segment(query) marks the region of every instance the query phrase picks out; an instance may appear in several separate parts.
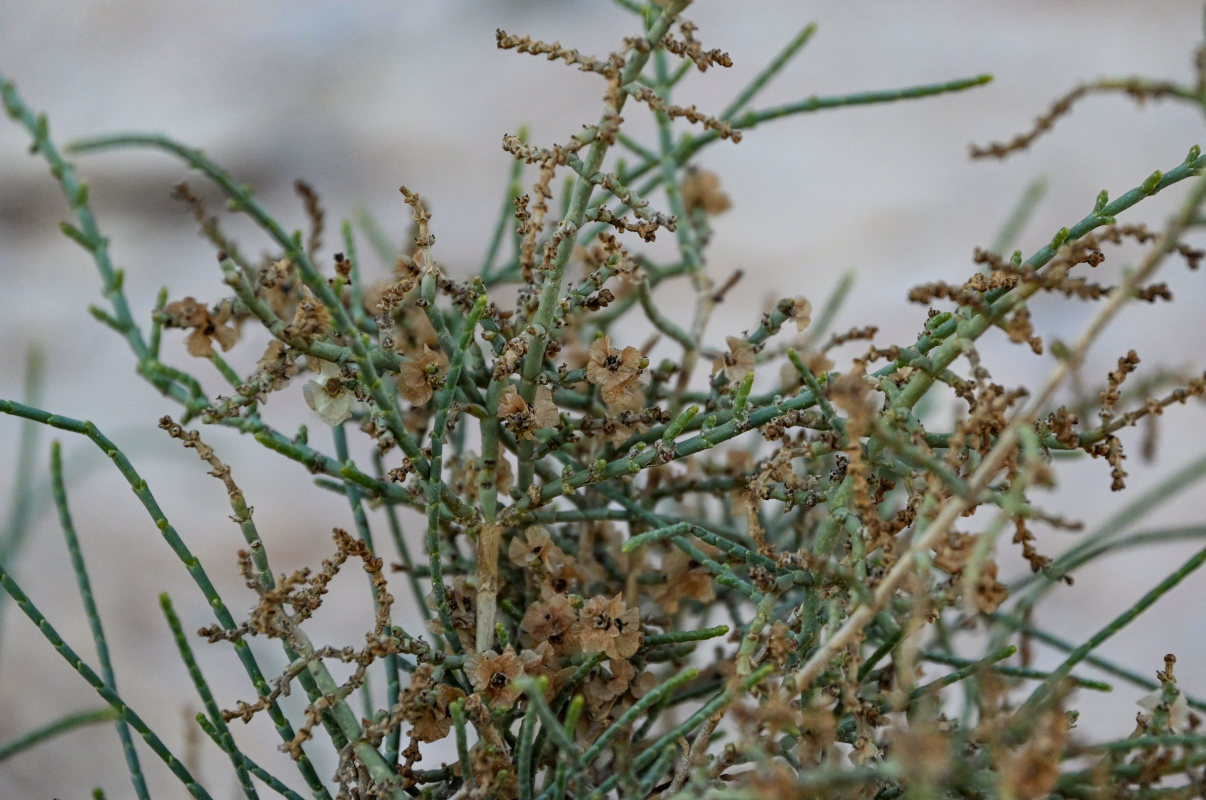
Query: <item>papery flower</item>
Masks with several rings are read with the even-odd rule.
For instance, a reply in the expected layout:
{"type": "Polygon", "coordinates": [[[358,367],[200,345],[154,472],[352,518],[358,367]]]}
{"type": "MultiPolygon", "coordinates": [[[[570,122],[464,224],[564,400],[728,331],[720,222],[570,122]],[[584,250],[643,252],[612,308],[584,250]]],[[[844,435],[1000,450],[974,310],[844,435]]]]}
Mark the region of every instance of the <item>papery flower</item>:
{"type": "Polygon", "coordinates": [[[780,687],[763,688],[758,695],[750,695],[734,707],[735,716],[742,728],[750,728],[776,734],[799,726],[802,714],[798,704],[798,697],[793,693],[780,687]]]}
{"type": "Polygon", "coordinates": [[[596,669],[582,687],[582,692],[589,708],[597,715],[606,709],[626,692],[635,673],[635,669],[628,660],[621,659],[608,661],[608,670],[596,669]]]}
{"type": "Polygon", "coordinates": [[[556,594],[534,602],[529,606],[520,623],[520,642],[527,644],[544,642],[549,644],[555,653],[568,656],[576,647],[576,640],[573,633],[577,620],[577,615],[566,595],[556,594]]]}
{"type": "Polygon", "coordinates": [[[397,380],[398,387],[406,400],[417,406],[425,405],[432,397],[435,389],[440,388],[449,365],[448,359],[442,352],[424,344],[420,352],[412,355],[400,368],[397,380]]]}
{"type": "Polygon", "coordinates": [[[547,529],[542,526],[531,526],[524,531],[523,535],[513,537],[508,548],[508,556],[512,562],[522,567],[529,568],[537,563],[548,569],[549,561],[554,551],[560,553],[560,549],[553,543],[547,529]]]}
{"type": "Polygon", "coordinates": [[[524,673],[523,662],[509,644],[501,654],[492,650],[468,655],[465,662],[465,672],[475,690],[482,695],[486,703],[492,708],[510,708],[515,702],[521,691],[514,681],[524,673]]]}
{"type": "Polygon", "coordinates": [[[702,170],[696,170],[688,173],[681,186],[682,200],[685,210],[689,213],[699,207],[709,214],[718,214],[728,210],[731,206],[730,198],[720,188],[720,181],[718,175],[712,171],[702,170]]]}
{"type": "Polygon", "coordinates": [[[608,336],[601,336],[592,343],[589,352],[589,360],[586,367],[587,380],[596,385],[604,388],[618,384],[638,375],[640,371],[639,363],[641,359],[640,352],[635,348],[629,346],[620,351],[613,349],[608,336]]]}
{"type": "Polygon", "coordinates": [[[286,348],[280,340],[272,339],[267,346],[264,353],[257,362],[257,369],[261,387],[265,393],[283,388],[296,373],[297,367],[294,361],[296,353],[286,348]]]}
{"type": "MultiPolygon", "coordinates": [[[[834,362],[823,353],[817,352],[801,354],[802,360],[812,374],[818,376],[822,376],[835,367],[834,362]]],[[[802,385],[804,381],[796,367],[789,361],[780,366],[780,380],[784,390],[789,391],[802,385]]],[[[904,372],[911,368],[906,367],[899,372],[904,372]]]]}
{"type": "Polygon", "coordinates": [[[328,425],[335,426],[341,424],[351,415],[351,409],[354,396],[344,385],[341,378],[341,368],[332,362],[322,361],[318,377],[307,382],[303,387],[303,395],[306,402],[328,425]]]}
{"type": "Polygon", "coordinates": [[[621,659],[631,657],[640,646],[641,638],[638,609],[628,607],[624,604],[621,593],[610,599],[598,595],[587,600],[580,611],[579,620],[573,630],[584,652],[603,652],[611,659],[621,659]]]}
{"type": "MultiPolygon", "coordinates": [[[[1186,697],[1183,692],[1178,692],[1172,703],[1168,705],[1166,721],[1167,732],[1176,733],[1183,733],[1190,730],[1190,711],[1186,697]]],[[[1139,714],[1145,725],[1150,726],[1154,720],[1155,712],[1166,702],[1162,692],[1156,692],[1146,695],[1137,701],[1138,705],[1146,711],[1139,714]]],[[[1166,731],[1156,731],[1161,734],[1166,731]]]]}
{"type": "Polygon", "coordinates": [[[515,415],[528,414],[528,404],[523,400],[515,386],[512,384],[506,386],[502,391],[499,398],[498,411],[499,416],[504,418],[515,415]]]}
{"type": "Polygon", "coordinates": [[[480,459],[475,451],[467,450],[457,454],[450,454],[445,457],[445,464],[450,473],[448,483],[449,487],[457,496],[469,501],[476,500],[478,493],[477,475],[480,468],[480,459]]]}
{"type": "Polygon", "coordinates": [[[410,719],[412,726],[412,735],[420,741],[427,742],[434,742],[445,738],[449,733],[452,721],[448,709],[449,705],[459,699],[465,697],[464,691],[458,688],[445,685],[441,685],[433,691],[429,700],[430,705],[424,706],[422,712],[410,719]]]}
{"type": "Polygon", "coordinates": [[[461,689],[444,684],[432,685],[431,681],[434,665],[427,663],[418,666],[412,676],[410,686],[399,696],[399,702],[404,718],[412,724],[412,736],[422,742],[434,742],[448,736],[452,722],[448,709],[449,704],[466,695],[461,689]]]}
{"type": "Polygon", "coordinates": [[[602,336],[594,341],[590,349],[590,357],[586,366],[586,375],[588,382],[599,387],[601,396],[610,412],[638,411],[644,406],[640,380],[642,355],[636,348],[626,347],[621,351],[611,349],[609,336],[602,336]]]}
{"type": "Polygon", "coordinates": [[[756,361],[754,347],[750,342],[741,337],[726,337],[726,342],[730,351],[714,360],[712,373],[713,377],[723,370],[729,385],[735,385],[740,384],[748,374],[754,371],[756,361]]]}
{"type": "Polygon", "coordinates": [[[663,558],[661,571],[666,577],[666,582],[653,587],[652,597],[670,614],[676,613],[683,598],[691,598],[703,603],[709,602],[715,599],[712,576],[698,561],[680,550],[675,549],[663,558]]]}
{"type": "MultiPolygon", "coordinates": [[[[460,454],[449,456],[447,462],[452,474],[450,486],[459,496],[467,500],[476,500],[479,496],[479,480],[482,469],[482,459],[473,451],[468,450],[460,454]]],[[[513,468],[507,458],[500,454],[495,464],[493,481],[497,491],[505,496],[510,492],[514,482],[513,468]]]]}
{"type": "Polygon", "coordinates": [[[782,620],[777,620],[771,625],[766,647],[766,652],[769,659],[781,668],[785,665],[788,657],[796,651],[798,646],[790,631],[787,623],[782,620]]]}
{"type": "Polygon", "coordinates": [[[812,304],[805,298],[801,296],[794,298],[789,315],[794,321],[799,332],[803,332],[811,322],[812,304]]]}
{"type": "Polygon", "coordinates": [[[290,328],[293,333],[309,340],[319,339],[326,335],[331,329],[331,318],[328,309],[306,287],[302,287],[301,292],[290,328]]]}
{"type": "Polygon", "coordinates": [[[546,386],[538,386],[531,406],[522,398],[514,385],[508,385],[502,392],[499,400],[498,415],[506,427],[522,439],[532,439],[536,430],[549,427],[555,427],[559,422],[559,412],[552,400],[551,390],[546,386]]]}
{"type": "Polygon", "coordinates": [[[200,303],[190,296],[180,301],[175,301],[166,305],[162,311],[166,318],[166,327],[191,328],[192,332],[186,337],[185,342],[189,354],[198,357],[210,357],[214,352],[212,342],[217,341],[223,351],[229,350],[239,338],[239,333],[235,328],[226,326],[232,315],[230,304],[226,302],[221,303],[216,311],[211,314],[206,303],[200,303]]]}
{"type": "Polygon", "coordinates": [[[499,492],[505,496],[509,493],[514,484],[514,474],[513,469],[508,459],[500,455],[495,466],[495,484],[499,492]]]}
{"type": "Polygon", "coordinates": [[[582,579],[584,575],[575,562],[570,559],[551,539],[547,530],[541,526],[533,526],[526,529],[523,535],[513,537],[508,548],[508,556],[512,562],[530,571],[540,581],[540,592],[542,597],[552,594],[563,594],[570,589],[571,584],[582,579]]]}
{"type": "MultiPolygon", "coordinates": [[[[963,589],[977,609],[986,613],[993,613],[1008,598],[1008,588],[997,580],[998,566],[992,558],[983,558],[975,565],[974,582],[965,580],[963,589]]],[[[935,566],[947,572],[953,576],[964,575],[970,560],[974,556],[977,544],[984,534],[975,535],[952,532],[941,545],[937,547],[933,562],[935,566]]]]}
{"type": "Polygon", "coordinates": [[[550,559],[547,575],[541,583],[540,590],[542,597],[551,594],[563,594],[567,592],[576,584],[580,583],[587,576],[581,567],[558,549],[550,559]]]}
{"type": "MultiPolygon", "coordinates": [[[[477,593],[475,587],[471,586],[463,575],[453,578],[452,587],[445,586],[445,595],[448,605],[453,626],[462,643],[472,644],[476,629],[476,605],[477,593]]],[[[438,615],[432,617],[430,624],[432,631],[440,635],[447,635],[443,624],[438,615]]],[[[434,591],[426,596],[426,604],[433,611],[437,610],[434,591]]]]}
{"type": "Polygon", "coordinates": [[[541,385],[537,387],[532,406],[532,411],[537,428],[550,428],[558,426],[560,422],[560,412],[552,398],[552,390],[547,386],[541,385]]]}
{"type": "Polygon", "coordinates": [[[1070,725],[1068,713],[1056,706],[1044,710],[1032,724],[1024,744],[1021,748],[1004,756],[999,770],[1001,795],[1006,797],[1033,798],[1047,797],[1054,789],[1061,774],[1060,763],[1070,725]]]}
{"type": "MultiPolygon", "coordinates": [[[[642,421],[639,414],[624,412],[620,413],[617,417],[605,419],[602,428],[608,442],[617,447],[628,441],[633,435],[646,432],[650,427],[642,421]]],[[[639,395],[635,398],[637,403],[642,404],[639,395]]]]}
{"type": "Polygon", "coordinates": [[[438,337],[425,310],[415,305],[408,305],[403,309],[400,331],[405,338],[414,343],[412,349],[416,349],[421,345],[429,345],[433,347],[438,347],[438,337]]]}
{"type": "Polygon", "coordinates": [[[278,317],[284,318],[293,314],[303,285],[297,277],[295,266],[291,259],[285,258],[262,265],[256,276],[255,294],[269,305],[278,317]]]}
{"type": "Polygon", "coordinates": [[[553,697],[564,683],[575,671],[574,666],[562,667],[562,660],[548,641],[541,641],[532,648],[521,650],[519,654],[525,674],[534,678],[547,678],[548,686],[546,697],[553,697]]]}
{"type": "Polygon", "coordinates": [[[650,670],[646,669],[641,672],[634,681],[631,681],[628,690],[629,694],[635,699],[639,699],[655,688],[658,684],[657,676],[650,670]]]}
{"type": "MultiPolygon", "coordinates": [[[[573,335],[558,354],[570,370],[585,369],[590,361],[590,352],[577,337],[573,335]]],[[[568,333],[573,334],[577,329],[573,326],[568,333]]]]}
{"type": "Polygon", "coordinates": [[[975,607],[980,611],[988,614],[995,613],[1000,606],[1008,597],[1008,588],[997,580],[998,566],[995,561],[988,560],[981,564],[976,576],[976,580],[972,589],[972,600],[975,607]]]}

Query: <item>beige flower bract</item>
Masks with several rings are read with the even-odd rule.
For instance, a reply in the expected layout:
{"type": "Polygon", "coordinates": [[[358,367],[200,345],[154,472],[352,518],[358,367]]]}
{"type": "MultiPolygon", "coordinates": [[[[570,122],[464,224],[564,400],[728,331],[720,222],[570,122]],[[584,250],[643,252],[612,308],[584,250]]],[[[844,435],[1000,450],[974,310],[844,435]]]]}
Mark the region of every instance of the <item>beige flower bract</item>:
{"type": "Polygon", "coordinates": [[[638,412],[643,406],[642,386],[640,380],[642,355],[636,348],[628,346],[621,351],[612,349],[609,336],[601,336],[592,343],[586,368],[587,381],[600,388],[600,394],[609,411],[616,414],[625,411],[638,412]]]}
{"type": "Polygon", "coordinates": [[[448,359],[441,350],[434,350],[425,343],[420,352],[416,353],[402,365],[399,371],[397,382],[400,390],[405,399],[414,405],[421,406],[429,402],[435,390],[441,386],[449,364],[448,359]]]}
{"type": "Polygon", "coordinates": [[[588,599],[580,611],[578,624],[574,627],[574,632],[584,652],[603,652],[611,659],[625,659],[636,653],[641,641],[639,609],[626,606],[620,593],[609,599],[599,596],[588,599]]]}

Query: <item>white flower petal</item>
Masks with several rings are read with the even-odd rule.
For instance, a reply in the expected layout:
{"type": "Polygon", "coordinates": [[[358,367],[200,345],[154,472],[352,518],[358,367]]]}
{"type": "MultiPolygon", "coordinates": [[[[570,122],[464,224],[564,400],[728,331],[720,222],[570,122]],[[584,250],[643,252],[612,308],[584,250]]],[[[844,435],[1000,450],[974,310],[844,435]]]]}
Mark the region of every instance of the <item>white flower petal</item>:
{"type": "MultiPolygon", "coordinates": [[[[333,396],[327,390],[325,382],[312,380],[303,385],[303,396],[309,406],[331,426],[339,425],[351,415],[352,397],[348,392],[342,390],[333,396]]],[[[327,371],[324,365],[323,373],[327,371]]]]}

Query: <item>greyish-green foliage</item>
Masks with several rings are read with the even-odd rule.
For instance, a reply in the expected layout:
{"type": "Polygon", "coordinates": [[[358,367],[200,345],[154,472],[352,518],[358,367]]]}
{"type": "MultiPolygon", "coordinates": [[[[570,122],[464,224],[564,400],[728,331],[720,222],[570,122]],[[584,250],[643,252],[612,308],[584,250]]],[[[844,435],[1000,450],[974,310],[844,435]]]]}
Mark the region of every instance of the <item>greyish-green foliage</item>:
{"type": "MultiPolygon", "coordinates": [[[[1197,267],[1203,255],[1181,239],[1201,221],[1206,160],[1197,147],[1114,199],[1103,191],[1084,218],[1053,223],[1051,242],[1031,254],[978,251],[966,282],[921,284],[909,299],[934,306],[915,341],[873,342],[874,329],[827,330],[849,284],[823,304],[789,292],[743,332],[719,338],[708,320],[739,274],[706,258],[712,220],[729,206],[717,176],[693,165],[697,154],[766,123],[813,111],[962,92],[988,83],[988,76],[759,107],[758,93],[815,33],[806,26],[721,110],[677,106],[674,86],[688,72],[732,67],[728,54],[699,42],[679,0],[643,5],[625,0],[634,32],[604,59],[499,30],[498,47],[547,57],[596,75],[606,88],[598,120],[556,145],[504,137],[515,166],[489,249],[477,274],[457,277],[444,269],[422,198],[403,187],[414,223],[405,249],[395,253],[371,224],[342,226],[342,253],[320,256],[325,215],[314,189],[298,183],[311,230],[292,232],[207,154],[159,135],[122,134],[57,146],[46,122],[3,75],[3,105],[61,186],[75,219],[62,228],[96,262],[106,306],[92,313],[129,345],[137,373],[180,407],[158,423],[223,482],[246,547],[237,560],[256,605],[241,619],[217,590],[129,457],[92,423],[2,399],[4,413],[88,438],[110,458],[214,616],[201,637],[185,630],[166,594],[161,604],[202,704],[196,722],[221,752],[245,796],[492,798],[1140,796],[1143,786],[1201,788],[1206,740],[1169,657],[1156,682],[1105,662],[1093,652],[1203,562],[1204,549],[1084,643],[1062,641],[1041,629],[1045,600],[1079,566],[1110,551],[1202,532],[1133,533],[1140,515],[1206,474],[1199,461],[1055,561],[1035,531],[1067,525],[1035,496],[1052,482],[1056,453],[1106,459],[1123,488],[1121,429],[1206,391],[1203,376],[1139,397],[1123,391],[1138,359],[1124,354],[1092,409],[1060,406],[1056,395],[1104,328],[1133,301],[1164,302],[1169,290],[1152,279],[1167,255],[1197,267]],[[155,309],[132,309],[72,157],[131,147],[164,150],[203,176],[263,232],[271,257],[250,258],[186,184],[176,189],[218,251],[214,303],[162,291],[155,309]],[[276,573],[233,469],[202,438],[206,425],[231,428],[304,468],[285,473],[311,491],[336,491],[348,499],[347,530],[335,530],[331,557],[312,571],[276,573]],[[1105,742],[1071,729],[1082,693],[1112,688],[1076,673],[1086,663],[1154,693],[1131,738],[1105,742]],[[316,646],[306,631],[332,577],[349,563],[369,576],[376,614],[348,627],[345,647],[316,646]],[[1071,345],[1042,341],[1027,302],[1041,294],[1097,300],[1098,314],[1071,345]],[[997,385],[977,346],[992,335],[1051,361],[1050,378],[1026,388],[997,385]],[[256,693],[252,703],[214,696],[195,659],[195,647],[225,647],[256,693]],[[277,428],[269,401],[275,393],[300,393],[333,440],[277,428]],[[243,724],[279,738],[297,773],[270,775],[235,742],[243,724]],[[1113,288],[1085,276],[1121,240],[1139,241],[1146,253],[1113,288]],[[1158,233],[1120,215],[1164,190],[1183,191],[1181,207],[1158,233]],[[383,284],[364,282],[357,248],[367,241],[397,266],[383,284]],[[1020,552],[1034,574],[1010,586],[999,581],[997,559],[1020,552]],[[1036,670],[1026,655],[1036,642],[1067,654],[1055,670],[1036,670]],[[651,113],[657,134],[648,142],[628,137],[623,118],[651,113]],[[168,336],[183,336],[193,360],[167,364],[159,345],[168,336]],[[659,306],[653,290],[666,283],[695,301],[693,308],[659,306]],[[283,649],[288,666],[278,675],[261,666],[267,646],[283,649]],[[311,755],[327,747],[338,754],[336,773],[322,775],[311,755]],[[303,713],[290,715],[279,699],[291,689],[309,698],[303,713]],[[427,621],[421,631],[394,622],[401,603],[427,621]],[[402,528],[424,525],[422,553],[408,551],[402,528]],[[266,352],[246,353],[251,329],[272,335],[266,352]],[[648,342],[631,341],[634,316],[657,331],[648,342]],[[956,420],[920,409],[958,402],[956,420]],[[641,241],[672,240],[655,258],[641,241]],[[206,393],[215,376],[230,384],[221,396],[206,393]]],[[[76,725],[115,720],[137,795],[149,796],[141,759],[160,758],[195,798],[231,778],[194,775],[138,715],[138,695],[120,696],[76,535],[56,443],[51,487],[98,652],[84,656],[66,645],[13,575],[16,547],[4,542],[0,585],[106,705],[38,729],[0,749],[0,759],[76,725]]],[[[1204,106],[1206,67],[1201,57],[1196,86],[1132,79],[1081,85],[1017,140],[972,151],[997,158],[1024,148],[1086,93],[1119,91],[1204,106]]],[[[29,516],[29,483],[18,484],[13,531],[29,516]]]]}

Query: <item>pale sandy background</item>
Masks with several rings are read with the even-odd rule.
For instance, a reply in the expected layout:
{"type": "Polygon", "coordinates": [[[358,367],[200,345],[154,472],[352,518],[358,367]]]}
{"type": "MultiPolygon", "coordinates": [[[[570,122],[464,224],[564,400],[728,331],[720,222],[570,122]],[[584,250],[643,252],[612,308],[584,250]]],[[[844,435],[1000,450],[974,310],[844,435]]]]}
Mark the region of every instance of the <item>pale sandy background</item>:
{"type": "MultiPolygon", "coordinates": [[[[1019,244],[1027,253],[1089,211],[1098,189],[1124,192],[1157,168],[1171,168],[1203,134],[1200,118],[1178,106],[1157,103],[1139,111],[1122,97],[1093,97],[1028,153],[1004,164],[967,161],[967,144],[1010,136],[1080,80],[1131,73],[1187,79],[1203,16],[1197,3],[1043,2],[931,3],[701,2],[693,12],[703,42],[730,51],[735,68],[688,79],[679,98],[717,111],[799,27],[814,19],[821,29],[800,57],[763,95],[760,104],[995,73],[994,84],[964,95],[812,115],[761,126],[740,145],[716,144],[702,159],[722,174],[735,210],[718,220],[711,262],[718,275],[740,265],[750,275],[718,316],[711,339],[749,325],[767,294],[804,292],[818,302],[848,268],[861,279],[841,324],[880,323],[883,343],[911,341],[925,312],[903,301],[908,286],[922,279],[959,279],[969,271],[972,247],[988,243],[1026,185],[1040,174],[1050,181],[1046,200],[1019,244]]],[[[429,199],[441,260],[462,276],[480,259],[509,165],[499,139],[526,121],[536,142],[561,141],[598,116],[600,84],[593,76],[494,48],[494,29],[524,32],[602,55],[634,26],[607,2],[291,3],[15,2],[0,3],[0,67],[36,109],[48,111],[55,140],[117,130],[163,130],[204,148],[293,225],[302,222],[290,183],[302,176],[318,187],[333,221],[363,203],[398,233],[409,215],[396,191],[403,182],[429,199]]],[[[93,419],[132,455],[167,512],[239,612],[249,603],[232,566],[238,539],[218,484],[154,426],[159,416],[177,409],[130,375],[132,358],[122,342],[86,315],[100,285],[88,257],[56,232],[67,208],[20,130],[4,121],[0,134],[0,397],[19,396],[24,351],[39,346],[50,364],[41,405],[58,413],[93,419]]],[[[65,436],[72,502],[113,646],[120,688],[175,748],[197,706],[157,608],[156,593],[170,589],[190,629],[208,621],[203,603],[121,480],[90,444],[65,436]]],[[[137,313],[144,315],[160,285],[210,300],[221,295],[212,253],[167,191],[186,171],[162,154],[92,156],[80,164],[137,313]]],[[[279,570],[317,561],[329,551],[329,529],[349,522],[344,502],[303,490],[308,476],[224,431],[207,433],[248,493],[279,570]]],[[[6,602],[0,644],[0,741],[98,700],[6,602]]],[[[0,765],[0,797],[79,798],[99,784],[115,798],[130,795],[117,742],[110,729],[93,727],[0,765]]],[[[1088,374],[1096,381],[1129,346],[1150,366],[1202,362],[1204,277],[1174,266],[1166,272],[1178,303],[1134,310],[1106,335],[1088,374]]],[[[1105,648],[1119,660],[1150,675],[1174,649],[1184,685],[1206,695],[1205,579],[1198,575],[1105,648]]],[[[1071,637],[1084,638],[1185,559],[1192,547],[1173,546],[1104,562],[1061,593],[1043,622],[1071,637]]],[[[30,593],[72,644],[95,661],[57,525],[49,515],[33,527],[16,571],[30,593]]],[[[1166,447],[1157,466],[1130,461],[1134,494],[1202,454],[1203,406],[1173,409],[1163,420],[1166,447]]],[[[1107,519],[1127,498],[1110,495],[1106,465],[1093,463],[1066,480],[1048,506],[1092,523],[1107,519]]],[[[1130,731],[1139,692],[1122,685],[1108,698],[1081,698],[1082,730],[1122,736],[1130,731]]],[[[341,625],[368,601],[358,577],[344,577],[347,603],[318,621],[330,642],[356,642],[361,632],[341,625]]],[[[1036,304],[1041,331],[1072,338],[1093,309],[1082,304],[1036,304]]],[[[997,348],[1000,381],[1038,380],[1050,366],[1015,349],[997,348]]],[[[222,702],[251,695],[244,679],[217,677],[230,652],[200,647],[222,702]]],[[[0,503],[7,504],[18,424],[0,418],[0,503]]],[[[1151,525],[1202,523],[1201,501],[1186,495],[1152,517],[1151,525]]],[[[198,768],[218,797],[234,792],[219,755],[205,748],[198,768]]],[[[1159,224],[1183,190],[1179,187],[1127,217],[1159,224]]],[[[179,787],[145,756],[157,797],[180,796],[179,787]]],[[[1071,535],[1045,533],[1044,550],[1061,550],[1071,535]]],[[[46,509],[43,448],[37,470],[40,508],[46,509]]],[[[299,422],[305,413],[281,402],[276,413],[299,422]]],[[[1009,551],[1001,567],[1017,575],[1021,559],[1009,551]]],[[[249,253],[268,248],[262,239],[245,236],[249,253]]]]}

